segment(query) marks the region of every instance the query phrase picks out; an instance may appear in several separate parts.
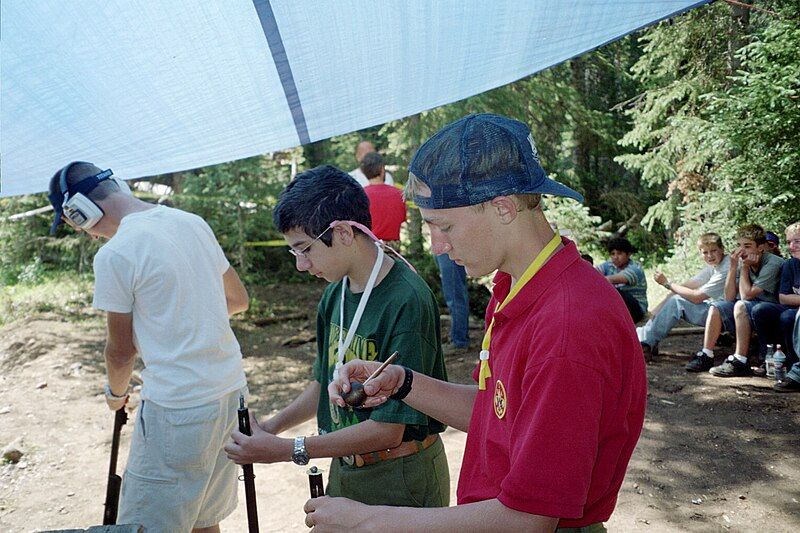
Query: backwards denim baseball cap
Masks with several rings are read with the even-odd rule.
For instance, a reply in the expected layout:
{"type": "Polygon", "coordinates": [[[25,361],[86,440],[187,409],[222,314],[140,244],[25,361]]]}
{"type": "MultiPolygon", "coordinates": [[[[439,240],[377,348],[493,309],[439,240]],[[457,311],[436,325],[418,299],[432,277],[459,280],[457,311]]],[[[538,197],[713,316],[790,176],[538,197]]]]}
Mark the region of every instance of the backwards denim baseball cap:
{"type": "Polygon", "coordinates": [[[765,236],[766,241],[770,241],[777,245],[781,244],[780,243],[780,240],[778,235],[773,232],[769,231],[766,231],[765,236]]]}
{"type": "Polygon", "coordinates": [[[433,209],[453,208],[479,204],[499,196],[518,194],[545,194],[569,197],[583,203],[583,195],[549,178],[541,166],[538,153],[529,128],[521,122],[494,114],[471,114],[445,126],[421,146],[408,167],[412,176],[425,184],[431,191],[431,196],[423,196],[412,188],[413,200],[419,207],[433,209]]]}

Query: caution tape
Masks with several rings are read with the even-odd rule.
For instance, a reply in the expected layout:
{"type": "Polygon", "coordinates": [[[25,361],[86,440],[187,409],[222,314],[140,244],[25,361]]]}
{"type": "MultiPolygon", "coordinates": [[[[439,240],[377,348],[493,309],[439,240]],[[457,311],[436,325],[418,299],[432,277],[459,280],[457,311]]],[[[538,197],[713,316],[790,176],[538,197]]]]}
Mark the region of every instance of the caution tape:
{"type": "Polygon", "coordinates": [[[287,246],[286,241],[281,239],[279,240],[258,241],[246,242],[245,241],[244,246],[249,247],[283,247],[287,246]]]}

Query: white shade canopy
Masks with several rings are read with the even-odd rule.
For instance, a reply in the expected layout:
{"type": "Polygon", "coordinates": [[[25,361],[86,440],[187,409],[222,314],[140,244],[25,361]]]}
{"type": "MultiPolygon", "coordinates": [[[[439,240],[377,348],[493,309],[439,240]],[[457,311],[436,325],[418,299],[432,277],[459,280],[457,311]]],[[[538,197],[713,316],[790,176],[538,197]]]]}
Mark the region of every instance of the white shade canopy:
{"type": "Polygon", "coordinates": [[[651,23],[706,2],[679,0],[440,0],[436,1],[256,0],[3,0],[0,9],[2,96],[0,114],[0,197],[45,191],[53,172],[71,160],[90,160],[126,179],[200,167],[296,146],[404,117],[509,83],[597,47],[651,23]]]}

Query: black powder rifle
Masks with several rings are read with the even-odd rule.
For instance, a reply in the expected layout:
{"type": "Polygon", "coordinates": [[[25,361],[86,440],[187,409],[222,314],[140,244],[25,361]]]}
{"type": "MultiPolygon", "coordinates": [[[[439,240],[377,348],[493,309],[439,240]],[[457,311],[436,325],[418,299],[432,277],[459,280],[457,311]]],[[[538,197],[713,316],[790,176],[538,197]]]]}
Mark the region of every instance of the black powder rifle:
{"type": "MultiPolygon", "coordinates": [[[[253,464],[242,464],[243,472],[243,479],[245,486],[246,505],[248,522],[248,529],[249,533],[259,533],[256,499],[254,480],[253,464]]],[[[237,410],[239,427],[239,431],[248,436],[252,435],[249,418],[249,412],[245,405],[243,395],[240,395],[239,409],[237,410]]]]}
{"type": "Polygon", "coordinates": [[[112,525],[116,524],[122,478],[116,472],[118,453],[122,426],[127,423],[128,416],[124,406],[115,412],[115,414],[108,479],[104,512],[103,525],[112,525]]]}

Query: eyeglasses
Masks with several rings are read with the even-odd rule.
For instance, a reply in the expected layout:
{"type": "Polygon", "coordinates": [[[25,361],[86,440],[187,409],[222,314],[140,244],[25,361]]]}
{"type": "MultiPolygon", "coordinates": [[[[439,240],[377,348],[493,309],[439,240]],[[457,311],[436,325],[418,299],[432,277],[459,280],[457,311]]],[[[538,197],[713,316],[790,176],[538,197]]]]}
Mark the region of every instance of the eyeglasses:
{"type": "Polygon", "coordinates": [[[301,258],[309,260],[307,254],[312,245],[322,237],[332,226],[330,226],[327,228],[301,250],[297,250],[289,246],[289,252],[297,258],[301,258]]]}

